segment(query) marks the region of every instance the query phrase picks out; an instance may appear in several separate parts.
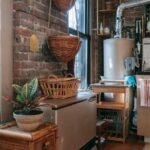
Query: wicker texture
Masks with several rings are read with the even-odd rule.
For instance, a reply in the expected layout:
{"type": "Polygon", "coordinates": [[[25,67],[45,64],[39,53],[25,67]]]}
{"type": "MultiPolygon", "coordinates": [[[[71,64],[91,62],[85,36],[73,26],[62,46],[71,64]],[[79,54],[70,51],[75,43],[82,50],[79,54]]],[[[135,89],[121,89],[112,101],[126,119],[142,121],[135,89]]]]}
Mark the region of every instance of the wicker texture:
{"type": "Polygon", "coordinates": [[[70,8],[71,10],[71,8],[75,3],[76,0],[53,0],[54,3],[57,8],[62,11],[68,11],[70,8]]]}
{"type": "Polygon", "coordinates": [[[77,53],[79,49],[81,44],[80,39],[79,37],[75,36],[51,36],[49,37],[48,38],[48,42],[49,48],[54,56],[55,56],[58,61],[63,62],[68,62],[72,60],[73,58],[74,60],[74,58],[77,53]]]}
{"type": "Polygon", "coordinates": [[[49,98],[60,98],[62,99],[74,96],[76,96],[78,87],[79,85],[79,81],[80,83],[79,79],[72,77],[64,77],[58,78],[58,77],[54,75],[51,75],[47,78],[49,79],[40,79],[40,84],[42,88],[44,95],[49,96],[49,98]]]}

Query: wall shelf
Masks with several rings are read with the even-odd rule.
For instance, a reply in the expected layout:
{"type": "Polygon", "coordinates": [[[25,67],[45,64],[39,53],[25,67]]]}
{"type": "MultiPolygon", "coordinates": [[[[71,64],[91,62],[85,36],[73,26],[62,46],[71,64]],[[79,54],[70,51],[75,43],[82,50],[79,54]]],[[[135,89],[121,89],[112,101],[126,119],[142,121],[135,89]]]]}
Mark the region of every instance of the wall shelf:
{"type": "Polygon", "coordinates": [[[123,2],[122,0],[108,0],[110,1],[102,0],[97,0],[97,5],[96,3],[97,7],[96,9],[97,15],[97,35],[102,37],[106,37],[106,38],[111,36],[111,30],[113,30],[112,27],[114,23],[111,21],[114,20],[115,20],[115,15],[117,6],[123,2]],[[105,27],[109,28],[110,32],[109,36],[107,35],[105,35],[105,29],[104,32],[104,36],[103,34],[99,34],[101,33],[100,30],[100,26],[101,22],[104,30],[105,27]],[[110,3],[109,6],[107,5],[108,1],[110,3]]]}
{"type": "MultiPolygon", "coordinates": [[[[98,10],[99,13],[114,13],[117,11],[113,9],[114,10],[101,9],[103,10],[98,10]]],[[[108,14],[104,14],[106,15],[108,14]]]]}
{"type": "Polygon", "coordinates": [[[98,36],[103,37],[110,37],[112,35],[108,34],[103,34],[97,33],[98,36]]]}

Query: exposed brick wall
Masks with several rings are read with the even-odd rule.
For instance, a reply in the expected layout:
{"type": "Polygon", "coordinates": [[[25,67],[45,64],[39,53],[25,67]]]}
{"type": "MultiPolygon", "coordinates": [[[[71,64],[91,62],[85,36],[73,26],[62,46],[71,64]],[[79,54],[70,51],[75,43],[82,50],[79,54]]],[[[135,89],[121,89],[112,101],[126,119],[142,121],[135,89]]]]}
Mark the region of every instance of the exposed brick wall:
{"type": "Polygon", "coordinates": [[[56,60],[49,52],[45,51],[45,48],[47,51],[47,47],[45,43],[46,43],[48,35],[64,34],[68,33],[68,17],[67,13],[65,13],[58,11],[52,3],[52,7],[50,19],[50,28],[48,28],[48,22],[49,0],[14,0],[13,10],[14,26],[14,69],[14,82],[17,83],[23,83],[30,79],[34,77],[45,77],[49,75],[50,74],[60,74],[60,70],[63,68],[64,64],[57,61],[56,60]],[[30,36],[34,33],[38,36],[40,45],[40,49],[39,52],[34,53],[30,51],[29,43],[30,39],[30,36]],[[36,24],[36,26],[33,25],[36,24]]]}

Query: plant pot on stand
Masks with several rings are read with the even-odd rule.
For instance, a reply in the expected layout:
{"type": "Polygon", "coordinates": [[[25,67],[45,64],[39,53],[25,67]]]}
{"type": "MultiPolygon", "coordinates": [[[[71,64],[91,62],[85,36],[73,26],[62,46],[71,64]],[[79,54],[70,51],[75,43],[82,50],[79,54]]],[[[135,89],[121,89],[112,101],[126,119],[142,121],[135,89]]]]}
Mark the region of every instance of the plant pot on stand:
{"type": "Polygon", "coordinates": [[[42,123],[43,125],[43,115],[44,117],[43,111],[37,106],[40,106],[40,103],[47,98],[47,96],[43,97],[37,97],[38,81],[38,80],[39,79],[35,78],[28,82],[22,86],[15,84],[12,85],[15,90],[16,94],[16,97],[14,101],[10,100],[10,98],[2,96],[4,100],[12,102],[14,106],[14,110],[13,116],[16,120],[17,126],[21,129],[25,131],[33,131],[37,129],[42,123]]]}
{"type": "Polygon", "coordinates": [[[27,114],[26,112],[20,111],[16,111],[13,113],[13,117],[15,118],[17,125],[19,128],[25,131],[33,131],[37,129],[38,129],[39,126],[43,124],[43,120],[44,114],[43,116],[43,111],[39,110],[34,110],[27,114]]]}

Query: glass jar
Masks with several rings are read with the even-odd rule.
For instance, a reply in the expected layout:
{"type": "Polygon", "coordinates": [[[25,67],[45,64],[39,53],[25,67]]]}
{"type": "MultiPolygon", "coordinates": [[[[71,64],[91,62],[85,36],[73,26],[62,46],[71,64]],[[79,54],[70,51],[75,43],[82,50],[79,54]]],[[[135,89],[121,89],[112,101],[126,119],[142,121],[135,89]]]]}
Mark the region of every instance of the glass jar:
{"type": "Polygon", "coordinates": [[[148,17],[147,18],[147,23],[146,28],[149,33],[150,31],[150,16],[148,17]]]}

